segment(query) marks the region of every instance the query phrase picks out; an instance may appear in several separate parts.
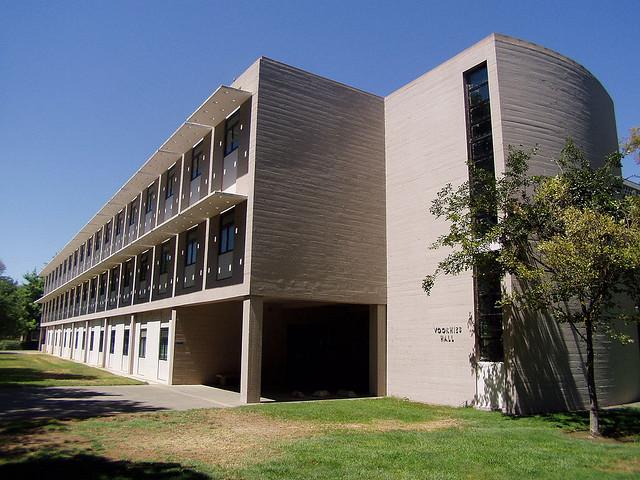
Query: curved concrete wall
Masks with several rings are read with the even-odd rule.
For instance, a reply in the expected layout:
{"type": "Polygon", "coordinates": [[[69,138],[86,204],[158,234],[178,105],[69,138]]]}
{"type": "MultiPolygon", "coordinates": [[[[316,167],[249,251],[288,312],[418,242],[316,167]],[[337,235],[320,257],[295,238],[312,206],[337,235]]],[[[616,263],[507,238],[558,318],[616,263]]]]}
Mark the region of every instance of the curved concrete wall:
{"type": "MultiPolygon", "coordinates": [[[[613,102],[599,81],[584,68],[573,61],[548,49],[508,37],[496,36],[495,46],[501,117],[500,125],[505,153],[508,145],[531,147],[538,145],[541,151],[530,163],[531,174],[550,175],[557,173],[558,167],[554,162],[568,137],[572,138],[593,165],[601,164],[606,156],[618,148],[613,102]]],[[[507,326],[506,345],[507,383],[510,409],[517,413],[584,408],[588,405],[588,397],[582,365],[586,354],[583,342],[569,326],[558,327],[553,320],[522,314],[512,317],[507,326]]],[[[640,396],[640,383],[637,378],[640,361],[637,343],[625,347],[601,334],[597,340],[596,357],[596,371],[600,401],[604,406],[637,400],[640,396]]],[[[637,339],[637,332],[635,328],[626,332],[637,339]]]]}

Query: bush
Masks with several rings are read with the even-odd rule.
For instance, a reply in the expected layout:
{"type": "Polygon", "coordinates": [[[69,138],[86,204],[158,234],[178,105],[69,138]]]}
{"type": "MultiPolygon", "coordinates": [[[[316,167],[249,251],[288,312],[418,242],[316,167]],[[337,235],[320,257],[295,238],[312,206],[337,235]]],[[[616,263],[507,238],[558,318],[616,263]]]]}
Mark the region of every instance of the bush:
{"type": "Polygon", "coordinates": [[[23,346],[19,339],[3,339],[1,340],[0,341],[0,350],[22,350],[23,346]]]}

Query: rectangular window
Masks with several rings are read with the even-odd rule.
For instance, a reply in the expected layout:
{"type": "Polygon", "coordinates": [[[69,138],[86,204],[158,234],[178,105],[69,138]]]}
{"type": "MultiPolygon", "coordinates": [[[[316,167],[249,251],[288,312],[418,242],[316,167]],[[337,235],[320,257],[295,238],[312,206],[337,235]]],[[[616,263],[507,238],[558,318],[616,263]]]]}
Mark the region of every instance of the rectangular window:
{"type": "Polygon", "coordinates": [[[80,254],[79,259],[80,263],[82,263],[84,259],[84,253],[85,247],[83,244],[80,248],[80,254]]]}
{"type": "Polygon", "coordinates": [[[81,347],[84,351],[86,344],[86,333],[83,329],[82,336],[81,347]]]}
{"type": "Polygon", "coordinates": [[[167,361],[168,356],[168,347],[169,331],[168,327],[163,327],[160,331],[159,354],[159,360],[167,361]]]}
{"type": "Polygon", "coordinates": [[[204,155],[200,149],[195,147],[192,153],[191,168],[191,180],[198,178],[201,174],[201,163],[204,159],[204,155]]]}
{"type": "Polygon", "coordinates": [[[75,333],[75,337],[74,348],[77,349],[78,347],[79,332],[77,330],[75,333]]]}
{"type": "Polygon", "coordinates": [[[139,358],[145,358],[146,354],[147,329],[141,329],[140,333],[139,346],[139,358]]]}
{"type": "Polygon", "coordinates": [[[147,278],[147,274],[148,262],[149,257],[148,253],[146,253],[140,256],[139,279],[140,282],[146,282],[147,278]]]}
{"type": "Polygon", "coordinates": [[[129,206],[129,226],[131,226],[135,224],[137,220],[137,201],[133,201],[129,206]]]}
{"type": "Polygon", "coordinates": [[[150,213],[153,209],[154,205],[154,199],[155,195],[154,188],[155,187],[151,186],[147,188],[146,195],[146,199],[145,214],[146,214],[150,213]]]}
{"type": "Polygon", "coordinates": [[[111,233],[111,222],[109,222],[109,223],[105,225],[104,239],[105,245],[109,244],[109,243],[111,239],[110,237],[111,233]]]}
{"type": "Polygon", "coordinates": [[[197,259],[197,227],[187,232],[186,246],[185,257],[185,266],[189,266],[195,264],[197,259]]]}
{"type": "Polygon", "coordinates": [[[234,217],[235,215],[234,210],[223,215],[221,219],[220,230],[219,253],[222,254],[233,251],[234,247],[235,239],[235,230],[234,217]]]}
{"type": "Polygon", "coordinates": [[[98,350],[101,354],[103,351],[104,335],[104,331],[102,328],[100,331],[99,340],[98,350]]]}
{"type": "Polygon", "coordinates": [[[118,274],[117,267],[114,267],[111,271],[111,273],[109,283],[109,289],[110,293],[114,293],[116,291],[117,287],[117,276],[118,274]]]}
{"type": "Polygon", "coordinates": [[[129,346],[130,330],[125,328],[124,332],[123,343],[123,347],[122,354],[127,357],[129,350],[129,346]]]}
{"type": "Polygon", "coordinates": [[[173,187],[175,182],[176,172],[176,167],[174,166],[168,170],[167,176],[167,180],[165,196],[167,199],[172,197],[174,193],[174,189],[173,187]]]}
{"type": "Polygon", "coordinates": [[[89,350],[92,351],[94,350],[94,335],[96,333],[92,330],[91,329],[90,335],[89,350]]]}
{"type": "Polygon", "coordinates": [[[101,246],[101,231],[98,231],[95,236],[95,248],[98,252],[101,246]]]}
{"type": "Polygon", "coordinates": [[[116,237],[121,234],[121,225],[123,212],[122,211],[117,214],[116,218],[115,233],[116,237]]]}
{"type": "Polygon", "coordinates": [[[74,251],[73,264],[74,267],[77,266],[78,256],[78,251],[76,251],[75,253],[74,251]]]}
{"type": "Polygon", "coordinates": [[[92,301],[95,299],[97,287],[98,279],[96,276],[96,278],[92,279],[90,283],[90,300],[92,301]]]}
{"type": "Polygon", "coordinates": [[[110,343],[109,353],[114,355],[115,351],[116,335],[116,331],[113,327],[111,330],[110,343]]]}
{"type": "Polygon", "coordinates": [[[169,242],[167,242],[161,245],[161,253],[159,261],[160,262],[159,269],[159,274],[167,274],[169,270],[169,266],[171,261],[171,256],[169,246],[169,242]]]}
{"type": "Polygon", "coordinates": [[[225,156],[231,153],[239,147],[240,133],[241,132],[240,127],[239,117],[237,113],[228,118],[226,122],[225,127],[225,143],[224,154],[225,156]]]}
{"type": "Polygon", "coordinates": [[[133,261],[131,260],[124,264],[123,286],[123,288],[129,288],[130,286],[131,275],[132,271],[133,261]]]}
{"type": "Polygon", "coordinates": [[[92,250],[92,238],[89,238],[87,242],[87,251],[86,251],[88,259],[90,256],[91,258],[92,250]]]}

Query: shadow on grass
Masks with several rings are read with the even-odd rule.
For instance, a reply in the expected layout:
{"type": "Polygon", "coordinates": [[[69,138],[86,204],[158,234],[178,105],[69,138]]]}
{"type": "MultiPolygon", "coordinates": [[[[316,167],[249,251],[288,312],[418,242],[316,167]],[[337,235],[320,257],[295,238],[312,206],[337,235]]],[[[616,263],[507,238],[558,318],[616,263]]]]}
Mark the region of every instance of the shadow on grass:
{"type": "Polygon", "coordinates": [[[119,413],[134,413],[158,411],[163,409],[145,403],[126,399],[118,394],[101,392],[88,387],[25,387],[18,389],[0,388],[0,422],[35,421],[51,419],[60,420],[69,420],[113,415],[119,413]]]}
{"type": "Polygon", "coordinates": [[[66,456],[47,452],[18,461],[0,465],[0,478],[11,479],[25,478],[70,479],[154,479],[165,480],[172,479],[205,480],[212,477],[184,467],[176,463],[144,462],[115,461],[99,456],[87,454],[77,454],[66,456]]]}
{"type": "MultiPolygon", "coordinates": [[[[604,437],[619,439],[631,437],[640,437],[640,409],[636,408],[616,408],[612,409],[601,410],[600,415],[600,422],[601,432],[604,437]]],[[[589,430],[589,412],[563,412],[538,415],[537,417],[549,422],[560,428],[571,431],[585,431],[589,430]]]]}
{"type": "Polygon", "coordinates": [[[19,368],[0,368],[0,387],[21,387],[26,382],[34,382],[52,380],[95,380],[99,378],[92,375],[87,375],[68,373],[61,373],[49,372],[37,369],[21,367],[19,368]]]}

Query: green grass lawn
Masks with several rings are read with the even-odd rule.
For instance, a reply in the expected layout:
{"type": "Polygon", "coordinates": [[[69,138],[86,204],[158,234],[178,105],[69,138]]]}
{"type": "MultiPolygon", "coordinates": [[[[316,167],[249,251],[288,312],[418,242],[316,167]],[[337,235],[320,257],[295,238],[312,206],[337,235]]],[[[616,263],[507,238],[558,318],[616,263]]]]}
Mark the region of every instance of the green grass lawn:
{"type": "Polygon", "coordinates": [[[90,367],[86,365],[43,354],[12,353],[0,352],[0,387],[43,386],[93,386],[142,384],[139,381],[115,375],[102,370],[90,367]]]}
{"type": "Polygon", "coordinates": [[[125,415],[43,425],[26,422],[0,427],[0,478],[29,478],[44,470],[49,478],[90,478],[281,479],[560,479],[640,479],[640,409],[622,409],[605,411],[603,420],[609,437],[597,440],[587,437],[588,419],[585,414],[561,414],[514,419],[494,412],[483,412],[472,409],[439,407],[386,398],[261,405],[231,409],[210,409],[125,415]]]}

